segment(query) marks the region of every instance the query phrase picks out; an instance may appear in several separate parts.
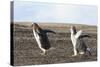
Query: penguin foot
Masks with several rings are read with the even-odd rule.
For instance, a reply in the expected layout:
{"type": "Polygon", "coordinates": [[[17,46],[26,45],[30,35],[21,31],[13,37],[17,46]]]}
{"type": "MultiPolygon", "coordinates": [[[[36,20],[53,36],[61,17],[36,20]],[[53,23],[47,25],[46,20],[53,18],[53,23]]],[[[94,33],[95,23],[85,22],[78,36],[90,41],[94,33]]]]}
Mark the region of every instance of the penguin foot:
{"type": "Polygon", "coordinates": [[[79,52],[79,54],[83,55],[84,54],[86,53],[84,52],[79,52]]]}
{"type": "Polygon", "coordinates": [[[72,55],[72,57],[78,56],[76,55],[72,55]]]}
{"type": "Polygon", "coordinates": [[[40,54],[45,56],[45,53],[40,53],[40,54]]]}

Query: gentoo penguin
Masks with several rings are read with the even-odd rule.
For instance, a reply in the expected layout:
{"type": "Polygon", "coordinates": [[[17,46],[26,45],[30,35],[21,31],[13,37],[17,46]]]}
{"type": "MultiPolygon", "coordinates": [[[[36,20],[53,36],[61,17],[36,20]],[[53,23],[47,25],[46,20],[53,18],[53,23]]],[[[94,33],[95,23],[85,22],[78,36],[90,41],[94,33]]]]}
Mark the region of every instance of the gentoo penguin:
{"type": "Polygon", "coordinates": [[[45,30],[39,27],[40,26],[36,23],[33,23],[32,25],[33,29],[33,33],[37,43],[39,47],[39,48],[44,52],[40,54],[45,55],[46,51],[50,49],[51,49],[51,44],[50,46],[49,40],[47,34],[49,32],[56,34],[54,33],[56,32],[49,30],[45,30]]]}
{"type": "Polygon", "coordinates": [[[85,37],[91,37],[88,35],[82,35],[82,30],[81,30],[77,32],[75,26],[71,26],[71,30],[70,28],[71,34],[71,40],[73,45],[74,55],[71,56],[76,56],[78,54],[87,54],[87,52],[90,56],[91,55],[90,50],[91,49],[87,47],[83,39],[85,37]]]}

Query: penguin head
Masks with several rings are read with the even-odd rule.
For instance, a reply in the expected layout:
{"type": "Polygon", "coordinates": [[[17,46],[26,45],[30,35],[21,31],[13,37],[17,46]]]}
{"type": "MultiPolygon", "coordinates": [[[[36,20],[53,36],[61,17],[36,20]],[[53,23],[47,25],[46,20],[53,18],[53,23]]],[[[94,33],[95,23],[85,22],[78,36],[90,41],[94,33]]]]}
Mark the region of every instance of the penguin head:
{"type": "Polygon", "coordinates": [[[39,25],[36,23],[32,23],[31,27],[33,27],[35,29],[40,29],[39,25]]]}
{"type": "Polygon", "coordinates": [[[72,34],[76,34],[77,32],[76,31],[76,27],[75,26],[71,26],[71,30],[70,28],[72,34]]]}
{"type": "Polygon", "coordinates": [[[39,33],[40,33],[41,29],[42,30],[37,23],[33,23],[32,25],[33,29],[34,30],[39,33]]]}

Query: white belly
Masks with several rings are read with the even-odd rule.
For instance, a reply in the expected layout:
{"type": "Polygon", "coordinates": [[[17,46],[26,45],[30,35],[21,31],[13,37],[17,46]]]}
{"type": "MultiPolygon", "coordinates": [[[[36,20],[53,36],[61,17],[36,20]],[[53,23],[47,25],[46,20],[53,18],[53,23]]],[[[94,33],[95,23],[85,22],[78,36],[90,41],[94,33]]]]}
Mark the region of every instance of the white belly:
{"type": "Polygon", "coordinates": [[[76,45],[77,40],[74,35],[71,35],[71,38],[73,46],[75,47],[76,45]]]}
{"type": "Polygon", "coordinates": [[[34,36],[36,40],[39,47],[40,48],[41,48],[41,44],[39,34],[38,36],[38,32],[37,34],[33,29],[34,36]]]}

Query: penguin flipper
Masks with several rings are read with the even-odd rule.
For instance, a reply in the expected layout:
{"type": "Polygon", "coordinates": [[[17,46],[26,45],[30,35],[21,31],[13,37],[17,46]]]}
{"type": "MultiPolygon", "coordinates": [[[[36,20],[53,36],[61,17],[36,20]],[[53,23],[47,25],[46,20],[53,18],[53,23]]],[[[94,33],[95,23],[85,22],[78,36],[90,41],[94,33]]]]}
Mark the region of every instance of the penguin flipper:
{"type": "Polygon", "coordinates": [[[48,32],[51,33],[55,34],[57,33],[51,30],[46,30],[48,29],[44,30],[47,34],[48,32]]]}
{"type": "Polygon", "coordinates": [[[81,30],[76,33],[75,38],[79,38],[82,33],[82,30],[81,30]]]}
{"type": "Polygon", "coordinates": [[[80,35],[79,38],[90,37],[92,37],[87,34],[83,34],[85,35],[80,35]]]}

